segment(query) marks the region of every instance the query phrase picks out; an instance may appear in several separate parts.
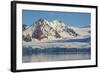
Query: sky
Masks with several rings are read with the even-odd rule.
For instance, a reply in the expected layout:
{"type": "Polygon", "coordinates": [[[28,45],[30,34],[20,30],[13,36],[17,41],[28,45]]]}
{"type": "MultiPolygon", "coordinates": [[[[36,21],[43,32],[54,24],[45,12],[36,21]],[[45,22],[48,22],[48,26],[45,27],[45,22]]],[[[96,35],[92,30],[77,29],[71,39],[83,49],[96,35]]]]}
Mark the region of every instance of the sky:
{"type": "Polygon", "coordinates": [[[62,21],[63,22],[67,25],[72,26],[78,26],[78,27],[90,25],[91,23],[91,14],[89,13],[84,13],[80,12],[82,13],[76,12],[62,12],[48,11],[43,11],[29,10],[23,10],[22,13],[22,24],[31,25],[40,18],[43,18],[49,21],[58,20],[62,21]]]}

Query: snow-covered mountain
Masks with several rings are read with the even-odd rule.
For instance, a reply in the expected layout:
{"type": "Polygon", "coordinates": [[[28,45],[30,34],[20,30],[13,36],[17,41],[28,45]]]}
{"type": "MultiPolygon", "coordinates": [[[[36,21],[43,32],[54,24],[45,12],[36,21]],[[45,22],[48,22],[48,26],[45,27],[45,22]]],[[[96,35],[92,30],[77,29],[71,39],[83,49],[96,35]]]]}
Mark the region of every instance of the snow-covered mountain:
{"type": "Polygon", "coordinates": [[[53,20],[55,21],[50,22],[45,19],[39,18],[41,19],[39,19],[26,29],[24,29],[23,34],[23,40],[27,42],[30,41],[35,40],[36,42],[36,40],[40,41],[49,40],[53,40],[67,38],[72,38],[75,37],[73,38],[83,36],[87,36],[90,34],[84,29],[86,28],[79,28],[70,26],[66,26],[64,23],[64,22],[57,20],[53,20]]]}

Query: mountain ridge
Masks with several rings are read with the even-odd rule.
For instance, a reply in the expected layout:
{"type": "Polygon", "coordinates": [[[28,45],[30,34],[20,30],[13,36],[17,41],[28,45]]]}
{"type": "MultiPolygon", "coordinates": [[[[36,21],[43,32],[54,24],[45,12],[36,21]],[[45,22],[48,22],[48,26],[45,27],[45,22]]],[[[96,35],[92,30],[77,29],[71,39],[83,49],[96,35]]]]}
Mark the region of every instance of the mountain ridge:
{"type": "Polygon", "coordinates": [[[26,29],[23,30],[23,40],[27,42],[31,41],[35,39],[36,40],[41,41],[45,39],[46,40],[52,40],[66,38],[77,37],[81,35],[75,31],[76,30],[70,27],[65,25],[65,23],[59,20],[55,20],[50,22],[45,19],[41,18],[36,21],[30,26],[26,29]]]}

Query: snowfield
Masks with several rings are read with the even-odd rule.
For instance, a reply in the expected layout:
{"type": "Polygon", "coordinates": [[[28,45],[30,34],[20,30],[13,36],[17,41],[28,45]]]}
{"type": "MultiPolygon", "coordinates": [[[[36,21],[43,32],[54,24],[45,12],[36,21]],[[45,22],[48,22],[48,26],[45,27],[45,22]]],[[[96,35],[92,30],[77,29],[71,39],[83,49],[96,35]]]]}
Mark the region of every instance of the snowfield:
{"type": "Polygon", "coordinates": [[[76,39],[76,38],[73,38],[73,39],[67,39],[67,40],[66,39],[54,40],[53,41],[46,41],[44,42],[44,41],[41,41],[41,42],[40,41],[25,42],[25,41],[23,41],[23,47],[28,48],[28,47],[32,47],[34,50],[35,48],[45,49],[45,48],[79,48],[79,49],[82,49],[82,48],[90,48],[91,46],[90,46],[90,42],[87,41],[86,43],[83,38],[79,39],[79,38],[76,39]],[[79,42],[76,41],[78,39],[79,42]],[[83,40],[83,42],[80,42],[81,41],[83,40]],[[75,40],[74,42],[73,40],[75,40]],[[73,41],[72,43],[71,41],[73,41]],[[70,40],[72,40],[70,41],[70,40]],[[76,42],[75,42],[76,41],[76,42]]]}

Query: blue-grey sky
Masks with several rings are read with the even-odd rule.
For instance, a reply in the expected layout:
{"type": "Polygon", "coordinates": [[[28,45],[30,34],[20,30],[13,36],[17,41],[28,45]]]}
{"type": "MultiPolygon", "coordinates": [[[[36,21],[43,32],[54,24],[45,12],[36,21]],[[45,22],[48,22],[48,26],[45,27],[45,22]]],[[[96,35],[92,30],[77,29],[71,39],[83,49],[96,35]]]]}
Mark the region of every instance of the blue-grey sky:
{"type": "Polygon", "coordinates": [[[52,11],[54,12],[50,11],[42,11],[28,10],[23,10],[22,13],[22,24],[30,25],[34,24],[32,23],[34,22],[40,18],[43,18],[49,21],[52,21],[58,19],[56,20],[61,20],[62,21],[66,24],[70,26],[79,26],[77,27],[85,26],[89,25],[91,22],[91,14],[90,13],[86,13],[72,12],[58,12],[52,11]]]}

